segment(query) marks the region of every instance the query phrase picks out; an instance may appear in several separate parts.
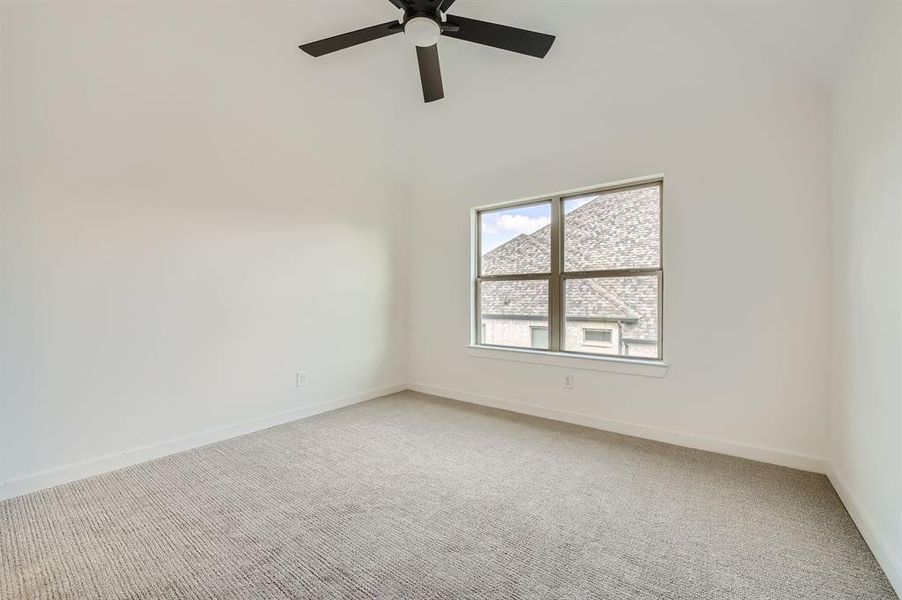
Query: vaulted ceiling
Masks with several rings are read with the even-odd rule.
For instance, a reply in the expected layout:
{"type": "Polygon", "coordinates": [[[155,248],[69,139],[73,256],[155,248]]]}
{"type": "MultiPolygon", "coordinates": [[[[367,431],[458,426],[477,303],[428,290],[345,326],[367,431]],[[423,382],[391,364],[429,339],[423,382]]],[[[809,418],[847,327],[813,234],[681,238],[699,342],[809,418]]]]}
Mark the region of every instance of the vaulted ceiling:
{"type": "Polygon", "coordinates": [[[446,99],[427,105],[423,103],[414,48],[399,35],[315,59],[298,51],[297,44],[391,19],[397,12],[387,0],[310,1],[303,2],[18,4],[10,13],[3,33],[27,59],[13,65],[22,83],[42,89],[45,99],[65,94],[82,108],[79,119],[31,107],[54,136],[73,141],[106,135],[110,147],[129,149],[109,159],[180,167],[202,152],[227,178],[236,168],[256,170],[262,183],[273,170],[317,171],[339,180],[352,172],[402,183],[443,181],[535,162],[550,154],[563,155],[604,142],[613,150],[617,142],[657,127],[688,127],[693,119],[716,119],[719,111],[747,94],[753,80],[763,102],[776,95],[826,94],[824,82],[869,11],[862,2],[702,2],[668,3],[458,0],[450,12],[558,35],[550,54],[541,60],[443,37],[439,45],[446,99]],[[15,37],[19,31],[30,31],[28,39],[15,37]],[[136,138],[146,143],[128,146],[136,138]]]}
{"type": "Polygon", "coordinates": [[[799,66],[828,86],[844,63],[845,57],[858,39],[863,25],[872,14],[878,2],[865,0],[775,1],[777,0],[753,2],[708,2],[709,6],[727,23],[748,34],[750,41],[762,44],[799,66]]]}

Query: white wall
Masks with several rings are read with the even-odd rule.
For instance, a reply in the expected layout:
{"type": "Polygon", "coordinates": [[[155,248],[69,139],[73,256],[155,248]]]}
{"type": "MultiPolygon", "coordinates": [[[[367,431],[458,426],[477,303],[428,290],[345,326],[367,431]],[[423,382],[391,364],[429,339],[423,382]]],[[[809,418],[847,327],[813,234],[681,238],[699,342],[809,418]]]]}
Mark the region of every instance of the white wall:
{"type": "Polygon", "coordinates": [[[902,57],[902,5],[888,2],[881,5],[870,28],[862,34],[860,47],[852,55],[833,92],[833,191],[835,284],[834,295],[834,342],[831,429],[832,479],[895,587],[902,593],[902,386],[902,57]]]}
{"type": "MultiPolygon", "coordinates": [[[[784,63],[744,44],[699,6],[580,3],[580,11],[561,11],[554,16],[558,41],[543,63],[475,47],[447,46],[447,103],[438,108],[440,119],[414,119],[422,144],[434,144],[441,168],[417,189],[412,203],[410,377],[422,389],[488,402],[509,400],[530,411],[587,422],[586,416],[622,430],[813,469],[824,469],[829,338],[829,104],[827,91],[784,63]],[[664,379],[578,370],[573,390],[562,390],[564,368],[481,359],[468,355],[469,209],[474,206],[657,173],[665,173],[664,225],[665,273],[664,353],[672,368],[664,379]],[[453,56],[472,58],[467,73],[457,72],[453,56]],[[465,78],[471,84],[460,90],[453,83],[465,78]]],[[[541,29],[546,13],[523,3],[467,6],[474,15],[541,29]]]]}
{"type": "Polygon", "coordinates": [[[380,141],[391,123],[370,122],[370,113],[389,106],[377,92],[365,97],[355,92],[341,60],[325,70],[296,50],[306,23],[321,17],[325,29],[354,13],[371,20],[383,16],[366,3],[339,6],[332,23],[308,4],[142,3],[2,3],[2,259],[2,368],[0,388],[0,478],[8,495],[128,462],[130,458],[109,458],[137,448],[136,458],[172,450],[217,437],[197,434],[403,383],[406,288],[402,240],[404,224],[395,210],[395,186],[383,176],[378,158],[388,155],[380,141]],[[297,369],[308,371],[309,387],[295,388],[297,369]]]}

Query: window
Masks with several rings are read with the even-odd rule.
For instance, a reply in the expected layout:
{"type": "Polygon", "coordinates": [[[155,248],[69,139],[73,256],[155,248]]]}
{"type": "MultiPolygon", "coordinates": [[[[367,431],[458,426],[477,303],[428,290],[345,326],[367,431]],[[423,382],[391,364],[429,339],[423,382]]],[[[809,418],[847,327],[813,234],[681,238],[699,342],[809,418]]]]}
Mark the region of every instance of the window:
{"type": "Polygon", "coordinates": [[[629,185],[609,186],[575,194],[567,194],[476,210],[475,321],[473,327],[478,345],[541,349],[555,352],[637,357],[658,360],[662,359],[661,316],[663,274],[661,236],[662,181],[658,180],[629,185]]]}
{"type": "Polygon", "coordinates": [[[531,326],[531,348],[548,349],[549,345],[548,328],[543,326],[531,326]]]}
{"type": "Polygon", "coordinates": [[[583,339],[584,343],[588,344],[611,345],[613,333],[611,329],[583,329],[583,339]]]}

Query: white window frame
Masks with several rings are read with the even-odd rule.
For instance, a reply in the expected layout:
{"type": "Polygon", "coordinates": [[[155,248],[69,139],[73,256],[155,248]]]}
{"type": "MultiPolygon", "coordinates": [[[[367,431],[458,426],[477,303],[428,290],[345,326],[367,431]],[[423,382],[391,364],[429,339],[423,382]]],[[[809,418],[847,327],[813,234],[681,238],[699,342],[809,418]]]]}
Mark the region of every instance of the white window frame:
{"type": "Polygon", "coordinates": [[[547,364],[573,364],[577,368],[608,369],[570,363],[565,359],[575,358],[626,364],[646,364],[652,367],[664,367],[659,372],[656,368],[642,374],[641,369],[626,369],[621,371],[662,377],[668,366],[664,359],[664,227],[664,179],[662,174],[565,191],[512,201],[474,207],[471,211],[471,309],[470,346],[472,355],[488,358],[501,358],[526,362],[543,362],[542,356],[553,357],[547,364]],[[566,198],[594,193],[619,191],[634,188],[647,187],[653,185],[659,186],[659,265],[655,268],[626,269],[568,272],[563,269],[563,202],[566,198]],[[568,278],[594,278],[653,275],[658,277],[657,332],[658,357],[639,357],[594,354],[564,349],[564,287],[568,278]],[[551,269],[550,273],[484,276],[480,274],[481,247],[480,213],[531,204],[551,202],[551,269]],[[480,342],[481,314],[478,294],[480,282],[493,280],[543,280],[549,283],[549,307],[548,322],[550,347],[548,351],[486,344],[480,342]]]}

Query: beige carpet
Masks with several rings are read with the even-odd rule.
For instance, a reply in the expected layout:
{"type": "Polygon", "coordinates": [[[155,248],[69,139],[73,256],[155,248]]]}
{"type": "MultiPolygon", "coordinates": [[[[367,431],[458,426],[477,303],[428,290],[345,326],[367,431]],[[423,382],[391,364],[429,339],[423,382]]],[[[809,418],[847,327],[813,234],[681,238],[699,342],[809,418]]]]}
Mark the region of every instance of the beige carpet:
{"type": "Polygon", "coordinates": [[[406,392],[5,502],[0,505],[0,598],[38,598],[613,598],[723,599],[728,598],[895,598],[888,582],[824,476],[636,439],[406,392]]]}

